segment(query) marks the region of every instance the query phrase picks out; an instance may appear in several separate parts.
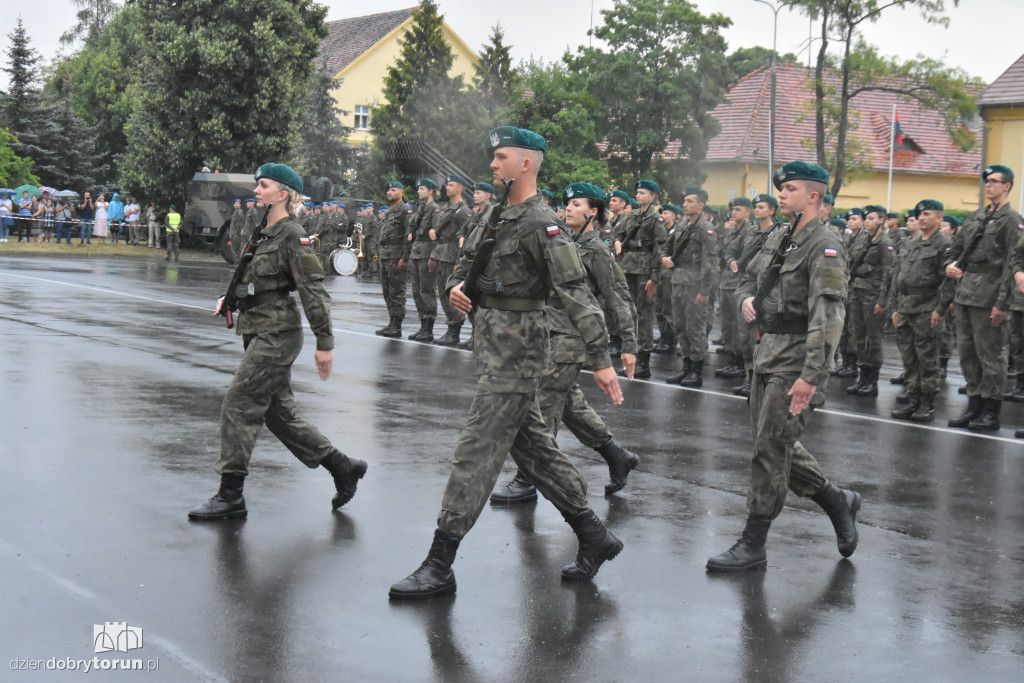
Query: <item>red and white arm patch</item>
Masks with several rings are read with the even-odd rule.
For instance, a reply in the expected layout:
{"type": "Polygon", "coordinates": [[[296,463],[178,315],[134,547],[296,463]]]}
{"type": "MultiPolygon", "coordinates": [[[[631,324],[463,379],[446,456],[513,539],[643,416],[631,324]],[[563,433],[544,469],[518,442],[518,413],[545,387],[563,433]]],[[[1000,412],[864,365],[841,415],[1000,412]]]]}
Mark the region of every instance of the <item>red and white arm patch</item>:
{"type": "Polygon", "coordinates": [[[546,228],[547,233],[549,237],[552,237],[559,234],[560,231],[558,225],[551,225],[546,228]]]}
{"type": "Polygon", "coordinates": [[[302,236],[301,238],[300,236],[300,244],[304,245],[305,246],[310,246],[311,242],[310,238],[306,236],[302,236]]]}
{"type": "Polygon", "coordinates": [[[824,253],[825,257],[836,258],[838,254],[837,250],[830,248],[826,248],[824,253]]]}

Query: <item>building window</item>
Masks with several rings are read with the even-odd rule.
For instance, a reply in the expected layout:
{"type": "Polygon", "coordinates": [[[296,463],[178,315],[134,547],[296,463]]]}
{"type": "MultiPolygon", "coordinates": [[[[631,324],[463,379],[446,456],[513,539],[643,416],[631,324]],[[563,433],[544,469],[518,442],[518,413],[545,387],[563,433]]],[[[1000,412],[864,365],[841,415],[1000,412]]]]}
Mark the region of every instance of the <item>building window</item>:
{"type": "Polygon", "coordinates": [[[355,108],[355,121],[354,128],[357,130],[367,130],[369,127],[369,123],[370,109],[368,105],[357,105],[355,108]]]}

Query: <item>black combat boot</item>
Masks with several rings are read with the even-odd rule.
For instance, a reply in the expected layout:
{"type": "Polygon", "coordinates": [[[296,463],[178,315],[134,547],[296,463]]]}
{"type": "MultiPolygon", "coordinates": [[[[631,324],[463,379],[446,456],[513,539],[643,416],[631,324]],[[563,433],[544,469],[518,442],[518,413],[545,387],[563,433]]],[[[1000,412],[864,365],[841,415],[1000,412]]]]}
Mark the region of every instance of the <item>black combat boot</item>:
{"type": "Polygon", "coordinates": [[[955,428],[964,428],[968,426],[971,421],[976,419],[981,415],[983,408],[983,399],[979,396],[969,396],[968,403],[966,411],[960,416],[948,421],[948,426],[955,428]]]}
{"type": "Polygon", "coordinates": [[[651,377],[650,364],[650,351],[640,351],[637,355],[636,365],[634,372],[634,379],[648,379],[651,377]]]}
{"type": "Polygon", "coordinates": [[[424,332],[415,340],[422,342],[429,343],[434,340],[433,330],[435,318],[424,318],[424,332]]]}
{"type": "MultiPolygon", "coordinates": [[[[847,387],[846,389],[846,393],[852,395],[856,395],[864,384],[866,376],[867,367],[862,365],[857,367],[858,371],[857,378],[854,384],[847,387]]],[[[837,376],[842,376],[837,373],[837,376]]]]}
{"type": "Polygon", "coordinates": [[[579,541],[579,548],[575,563],[564,566],[561,573],[563,580],[581,580],[593,578],[602,564],[615,558],[623,548],[623,543],[606,529],[592,509],[588,509],[576,515],[572,515],[562,512],[563,517],[573,530],[579,541]]]}
{"type": "Polygon", "coordinates": [[[740,539],[727,551],[709,559],[706,564],[706,570],[710,572],[723,572],[738,571],[767,567],[765,546],[767,534],[771,524],[771,520],[767,518],[750,516],[747,521],[745,528],[740,539]]]}
{"type": "Polygon", "coordinates": [[[446,595],[454,595],[456,591],[456,582],[452,567],[461,540],[451,534],[436,528],[431,548],[426,558],[417,570],[404,579],[392,585],[389,591],[389,598],[396,600],[414,600],[446,595]]]}
{"type": "Polygon", "coordinates": [[[934,405],[934,393],[922,392],[921,397],[920,404],[917,410],[910,416],[910,420],[917,423],[927,424],[933,421],[935,412],[934,405]]]}
{"type": "Polygon", "coordinates": [[[462,325],[461,323],[457,324],[449,324],[446,333],[441,337],[433,342],[436,345],[448,347],[454,347],[459,343],[462,325]]]}
{"type": "Polygon", "coordinates": [[[889,379],[890,383],[896,385],[905,385],[905,372],[902,372],[895,376],[889,379]]]}
{"type": "Polygon", "coordinates": [[[825,485],[810,498],[824,509],[832,522],[836,534],[838,550],[843,557],[849,557],[854,553],[858,542],[858,534],[856,526],[856,517],[861,506],[862,498],[858,493],[852,491],[840,489],[830,482],[826,481],[825,485]]]}
{"type": "Polygon", "coordinates": [[[390,338],[396,338],[401,337],[402,318],[397,316],[391,316],[388,325],[382,329],[376,330],[375,334],[390,338]]]}
{"type": "Polygon", "coordinates": [[[749,398],[752,383],[753,371],[747,371],[746,376],[746,380],[744,384],[737,386],[732,389],[732,394],[749,398]]]}
{"type": "Polygon", "coordinates": [[[942,381],[947,379],[948,366],[949,358],[941,358],[940,361],[941,377],[942,381]]]}
{"type": "Polygon", "coordinates": [[[895,400],[897,404],[906,404],[911,398],[912,392],[908,390],[902,393],[898,394],[895,400]]]}
{"type": "Polygon", "coordinates": [[[843,363],[835,372],[835,376],[844,378],[855,377],[858,375],[857,357],[856,353],[845,353],[843,356],[843,363]]]}
{"type": "Polygon", "coordinates": [[[395,319],[392,315],[389,319],[389,323],[385,326],[375,331],[375,335],[382,336],[386,331],[388,332],[393,329],[395,319]]]}
{"type": "Polygon", "coordinates": [[[1024,373],[1018,373],[1015,377],[1014,384],[1014,388],[1003,396],[1003,400],[1014,402],[1024,402],[1024,373]]]}
{"type": "Polygon", "coordinates": [[[743,377],[746,373],[741,356],[733,355],[728,365],[715,371],[715,376],[730,379],[734,379],[739,377],[743,377]]]}
{"type": "Polygon", "coordinates": [[[532,501],[537,500],[537,490],[528,477],[522,470],[517,469],[516,473],[512,479],[506,485],[496,489],[492,493],[489,501],[493,504],[508,504],[532,501]]]}
{"type": "Polygon", "coordinates": [[[680,386],[697,388],[701,387],[703,383],[703,367],[704,363],[703,359],[698,361],[692,361],[690,373],[679,382],[680,386]]]}
{"type": "Polygon", "coordinates": [[[686,376],[690,374],[692,366],[692,362],[690,358],[686,357],[683,360],[683,364],[680,371],[668,377],[665,381],[670,384],[679,384],[686,376]]]}
{"type": "Polygon", "coordinates": [[[617,335],[610,335],[609,340],[609,345],[608,350],[611,357],[621,357],[621,338],[617,335]]]}
{"type": "Polygon", "coordinates": [[[320,464],[333,476],[337,492],[332,501],[332,509],[338,509],[351,500],[355,495],[358,482],[367,472],[368,466],[366,462],[348,457],[334,447],[320,464]]]}
{"type": "Polygon", "coordinates": [[[982,412],[979,416],[968,423],[967,428],[973,431],[987,431],[998,430],[1000,427],[999,417],[1001,409],[1002,399],[984,399],[982,412]]]}
{"type": "MultiPolygon", "coordinates": [[[[891,411],[891,417],[895,419],[910,419],[915,413],[921,405],[921,395],[917,392],[907,393],[908,399],[896,408],[891,411]]],[[[897,402],[900,403],[899,398],[897,396],[897,402]]]]}
{"type": "Polygon", "coordinates": [[[188,519],[205,521],[225,519],[239,519],[248,517],[243,494],[243,490],[245,475],[237,474],[222,474],[220,487],[217,493],[204,504],[188,512],[188,519]]]}
{"type": "Polygon", "coordinates": [[[472,351],[473,349],[473,340],[471,335],[467,340],[459,343],[456,346],[457,349],[472,351]]]}
{"type": "Polygon", "coordinates": [[[878,388],[877,384],[881,367],[875,366],[864,366],[862,375],[866,374],[866,377],[857,392],[859,396],[873,397],[878,395],[878,388]]]}
{"type": "Polygon", "coordinates": [[[419,329],[415,332],[408,336],[409,340],[419,341],[425,333],[427,328],[426,329],[427,319],[425,318],[421,318],[421,325],[419,329]]]}
{"type": "Polygon", "coordinates": [[[609,465],[610,482],[605,487],[605,494],[609,495],[619,491],[625,486],[629,472],[637,467],[639,460],[637,455],[624,448],[612,438],[596,450],[609,465]]]}

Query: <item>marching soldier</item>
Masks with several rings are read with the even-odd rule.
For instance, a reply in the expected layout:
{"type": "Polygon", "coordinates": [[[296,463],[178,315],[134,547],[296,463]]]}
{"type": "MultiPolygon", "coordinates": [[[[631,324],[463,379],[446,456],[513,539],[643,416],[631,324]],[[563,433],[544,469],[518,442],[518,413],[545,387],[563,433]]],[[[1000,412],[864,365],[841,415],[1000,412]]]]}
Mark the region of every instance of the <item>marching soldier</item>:
{"type": "MultiPolygon", "coordinates": [[[[606,246],[615,258],[619,258],[621,251],[616,245],[616,235],[624,231],[629,215],[631,199],[627,193],[621,190],[614,190],[609,197],[609,209],[613,217],[601,228],[601,236],[606,246]]],[[[619,357],[621,353],[621,341],[615,333],[609,333],[609,353],[614,358],[619,357]]]]}
{"type": "Polygon", "coordinates": [[[408,240],[411,244],[410,265],[412,292],[421,324],[420,329],[408,336],[411,341],[433,342],[433,328],[437,313],[437,302],[430,256],[433,246],[430,234],[439,208],[435,202],[435,194],[438,189],[438,184],[430,178],[420,178],[417,182],[418,206],[414,216],[407,227],[409,231],[408,240]]]}
{"type": "MultiPolygon", "coordinates": [[[[673,322],[671,270],[662,266],[659,270],[658,286],[655,297],[655,305],[656,319],[659,330],[659,338],[652,349],[653,353],[674,353],[678,344],[676,337],[673,322]]],[[[684,213],[682,208],[670,203],[661,205],[661,215],[664,221],[668,241],[671,241],[675,229],[682,229],[684,213]]]]}
{"type": "Polygon", "coordinates": [[[865,206],[863,230],[865,237],[857,241],[849,257],[851,262],[849,315],[850,319],[848,326],[851,345],[858,360],[859,377],[857,381],[846,390],[848,394],[862,396],[878,396],[877,384],[884,357],[883,345],[885,308],[887,295],[886,287],[894,259],[894,249],[883,226],[887,212],[880,205],[865,206]]]}
{"type": "Polygon", "coordinates": [[[683,192],[683,209],[685,220],[664,247],[661,264],[671,270],[673,323],[680,345],[679,356],[682,362],[681,370],[666,379],[667,383],[699,388],[703,383],[703,368],[707,351],[707,322],[710,304],[710,297],[718,267],[717,231],[706,219],[703,211],[708,195],[701,187],[687,187],[683,192]]]}
{"type": "Polygon", "coordinates": [[[1014,174],[1007,166],[992,165],[985,168],[981,176],[985,183],[984,193],[989,205],[972,213],[954,238],[945,259],[947,276],[958,281],[954,300],[957,314],[957,338],[961,367],[967,381],[968,407],[962,415],[949,421],[949,426],[980,431],[998,429],[1007,365],[1007,348],[1003,323],[1010,303],[1010,288],[1014,279],[1012,267],[1013,250],[1024,227],[1024,219],[1009,206],[1009,193],[1014,183],[1014,174]]]}
{"type": "Polygon", "coordinates": [[[824,168],[803,162],[789,162],[776,171],[774,182],[782,210],[791,216],[792,229],[775,231],[766,241],[763,251],[753,260],[737,290],[745,321],[759,324],[761,336],[755,355],[755,374],[749,401],[754,445],[751,482],[747,497],[747,524],[739,541],[729,550],[707,561],[707,571],[736,571],[767,566],[765,542],[772,521],[782,512],[788,489],[803,497],[809,497],[826,511],[836,532],[838,549],[845,558],[853,554],[859,541],[855,519],[862,503],[860,494],[838,488],[825,478],[816,459],[799,441],[812,411],[822,405],[834,352],[843,324],[846,277],[845,251],[833,232],[821,222],[818,210],[830,176],[824,168]],[[777,271],[775,280],[766,274],[777,271]]]}
{"type": "Polygon", "coordinates": [[[653,347],[653,300],[656,290],[660,265],[659,258],[666,238],[666,234],[657,201],[661,188],[654,180],[640,180],[635,183],[636,197],[640,210],[633,214],[620,233],[616,235],[616,252],[622,254],[620,266],[626,275],[631,297],[637,312],[638,320],[638,345],[637,366],[634,376],[641,379],[650,378],[650,354],[653,347]]]}
{"type": "Polygon", "coordinates": [[[734,378],[746,376],[743,362],[741,337],[746,331],[746,325],[741,326],[738,303],[735,298],[735,291],[741,276],[738,269],[733,270],[732,266],[738,257],[736,253],[745,236],[759,230],[757,225],[751,219],[754,204],[747,197],[735,197],[729,204],[733,227],[722,231],[720,240],[721,262],[720,287],[721,295],[720,304],[723,347],[730,355],[729,364],[715,371],[715,377],[734,378]]]}
{"type": "MultiPolygon", "coordinates": [[[[411,249],[411,245],[407,238],[409,233],[408,224],[412,216],[412,211],[403,200],[404,185],[399,181],[393,180],[388,182],[386,192],[388,207],[381,222],[379,245],[382,293],[388,310],[389,322],[387,326],[374,332],[378,335],[391,338],[401,338],[406,305],[406,288],[407,266],[411,249]]],[[[362,221],[372,220],[368,217],[362,221]]]]}
{"type": "Polygon", "coordinates": [[[466,316],[452,306],[445,294],[445,288],[460,254],[459,237],[464,231],[472,216],[472,211],[463,199],[463,190],[471,184],[460,175],[452,174],[447,177],[445,189],[448,200],[435,215],[433,226],[429,234],[435,245],[431,253],[431,260],[434,265],[433,277],[438,290],[437,295],[446,316],[447,332],[433,343],[441,346],[454,347],[460,342],[461,329],[466,316]]]}
{"type": "Polygon", "coordinates": [[[896,400],[905,399],[905,404],[893,410],[891,416],[896,419],[908,419],[915,422],[928,423],[934,419],[934,397],[940,388],[941,379],[939,358],[941,341],[945,325],[943,315],[952,301],[953,281],[946,278],[944,260],[951,241],[939,230],[944,204],[927,198],[916,205],[915,214],[921,229],[919,234],[904,243],[903,250],[894,267],[893,286],[889,296],[889,306],[896,331],[897,344],[903,361],[906,392],[896,400]]]}

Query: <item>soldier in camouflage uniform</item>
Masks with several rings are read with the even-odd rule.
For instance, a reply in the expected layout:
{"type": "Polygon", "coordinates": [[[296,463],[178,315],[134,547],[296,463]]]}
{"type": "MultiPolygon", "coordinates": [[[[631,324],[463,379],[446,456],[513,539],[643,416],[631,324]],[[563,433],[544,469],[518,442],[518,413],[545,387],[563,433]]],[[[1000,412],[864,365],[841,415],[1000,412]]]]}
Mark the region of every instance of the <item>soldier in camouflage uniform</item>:
{"type": "MultiPolygon", "coordinates": [[[[461,258],[465,241],[476,228],[487,221],[494,206],[493,200],[495,191],[494,186],[487,182],[477,182],[474,187],[474,203],[472,215],[461,231],[458,239],[460,258],[461,258]]],[[[458,349],[473,351],[473,345],[472,332],[469,337],[456,345],[458,349]]]]}
{"type": "Polygon", "coordinates": [[[438,184],[430,178],[420,178],[417,182],[417,191],[419,199],[414,217],[407,226],[409,231],[408,238],[411,244],[410,267],[412,290],[413,297],[421,323],[420,329],[408,336],[409,340],[433,342],[433,327],[437,314],[437,298],[434,283],[434,274],[430,264],[430,255],[434,245],[429,235],[440,207],[434,202],[438,184]]]}
{"type": "MultiPolygon", "coordinates": [[[[612,214],[612,218],[601,228],[601,237],[612,255],[617,259],[621,256],[621,248],[616,246],[616,235],[623,231],[628,220],[631,199],[627,193],[621,190],[615,190],[610,193],[608,206],[612,214]]],[[[609,353],[613,358],[621,356],[621,341],[613,332],[609,338],[609,353]]],[[[607,309],[605,310],[606,320],[609,313],[607,309]]]]}
{"type": "Polygon", "coordinates": [[[654,180],[639,180],[635,185],[636,195],[640,210],[634,213],[615,237],[616,251],[621,254],[620,267],[626,275],[631,296],[638,315],[638,325],[637,329],[639,349],[635,377],[643,379],[650,377],[649,359],[653,344],[653,298],[656,292],[660,268],[660,256],[667,237],[658,202],[658,196],[662,190],[654,180]]]}
{"type": "Polygon", "coordinates": [[[788,488],[799,496],[811,498],[825,510],[835,528],[839,552],[847,558],[857,547],[856,515],[862,503],[860,494],[843,490],[826,480],[815,458],[799,441],[813,409],[822,405],[834,352],[843,324],[846,278],[845,251],[833,231],[820,221],[818,207],[828,181],[828,171],[811,163],[791,162],[781,167],[773,178],[782,210],[791,216],[792,230],[774,232],[750,265],[737,291],[745,321],[759,323],[761,337],[755,355],[755,375],[749,400],[754,446],[751,483],[747,498],[747,524],[741,538],[731,549],[707,561],[707,571],[735,571],[766,566],[765,540],[771,523],[783,510],[788,488]],[[772,264],[778,269],[778,278],[766,293],[768,300],[756,312],[754,302],[772,264]],[[780,314],[773,302],[782,303],[780,314]]]}
{"type": "MultiPolygon", "coordinates": [[[[548,366],[548,327],[545,300],[556,297],[583,339],[599,387],[618,404],[623,399],[606,347],[607,339],[600,308],[586,284],[586,274],[575,247],[558,225],[556,217],[537,192],[536,179],[546,146],[543,138],[532,132],[505,125],[491,132],[488,138],[495,178],[509,178],[515,181],[494,236],[497,242],[483,275],[503,282],[503,288],[483,295],[476,310],[474,359],[477,377],[476,392],[465,427],[457,443],[431,549],[425,561],[413,574],[392,586],[389,594],[392,599],[411,599],[454,594],[457,585],[451,567],[460,542],[482,512],[508,453],[530,477],[542,494],[558,508],[581,542],[575,562],[562,569],[563,580],[592,579],[602,564],[618,555],[623,544],[606,529],[587,504],[585,479],[560,450],[539,410],[537,387],[548,366]]],[[[484,230],[479,230],[467,240],[465,254],[449,283],[451,302],[466,314],[474,305],[462,292],[463,281],[484,230]]]]}
{"type": "Polygon", "coordinates": [[[333,251],[338,248],[339,240],[337,230],[337,224],[333,216],[330,203],[323,205],[317,233],[319,254],[325,274],[334,274],[333,264],[330,263],[330,256],[333,251]]]}
{"type": "Polygon", "coordinates": [[[233,205],[233,211],[230,219],[229,232],[229,237],[232,253],[235,261],[238,261],[245,246],[245,240],[243,234],[245,219],[245,214],[242,209],[242,204],[241,199],[235,199],[233,205]]]}
{"type": "Polygon", "coordinates": [[[707,322],[710,304],[710,297],[718,267],[717,230],[704,218],[703,209],[707,199],[707,193],[700,187],[689,187],[683,190],[683,209],[685,219],[664,247],[661,263],[671,271],[673,314],[673,324],[680,343],[679,356],[682,362],[681,370],[666,379],[667,383],[699,388],[703,383],[703,367],[707,351],[707,322]]]}
{"type": "Polygon", "coordinates": [[[469,181],[456,174],[447,176],[445,189],[448,201],[442,205],[436,214],[430,237],[435,245],[431,253],[434,270],[434,278],[438,291],[437,295],[446,316],[447,332],[433,343],[441,346],[454,347],[460,342],[461,329],[465,320],[465,315],[453,307],[445,294],[446,284],[451,275],[460,253],[459,239],[473,215],[471,210],[462,197],[464,189],[470,185],[469,181]]]}
{"type": "MultiPolygon", "coordinates": [[[[842,356],[842,362],[832,374],[837,377],[857,377],[859,373],[856,350],[852,342],[849,328],[851,324],[850,305],[849,299],[846,303],[846,321],[840,341],[838,349],[842,356]]],[[[848,210],[845,216],[848,233],[842,240],[848,256],[860,249],[862,240],[871,239],[862,232],[864,211],[858,207],[848,210]]],[[[847,266],[852,267],[853,259],[847,259],[847,266]]],[[[847,289],[848,297],[851,290],[847,289]]]]}
{"type": "Polygon", "coordinates": [[[412,217],[412,210],[403,200],[404,186],[399,180],[388,181],[386,193],[389,206],[380,222],[379,247],[382,292],[389,315],[389,322],[386,327],[376,330],[377,335],[392,338],[401,338],[406,305],[406,274],[411,245],[407,238],[409,233],[408,224],[412,217]]]}
{"type": "Polygon", "coordinates": [[[747,333],[747,326],[741,322],[735,291],[741,276],[738,269],[734,271],[731,266],[739,256],[738,252],[745,238],[759,231],[758,226],[752,219],[753,203],[747,197],[736,197],[729,202],[733,227],[721,233],[720,248],[722,254],[721,263],[720,286],[721,295],[720,304],[723,341],[724,347],[730,355],[730,361],[726,366],[718,369],[714,373],[716,377],[733,378],[742,377],[746,375],[743,359],[743,344],[742,337],[747,333]]]}
{"type": "MultiPolygon", "coordinates": [[[[652,353],[675,353],[678,344],[673,321],[671,276],[673,272],[662,265],[659,269],[658,285],[655,297],[655,315],[659,333],[659,338],[652,349],[652,353]]],[[[661,214],[666,232],[666,241],[671,241],[676,230],[682,229],[684,224],[683,220],[684,214],[682,208],[670,203],[661,205],[661,214]]]]}
{"type": "MultiPolygon", "coordinates": [[[[605,487],[606,494],[614,493],[624,488],[629,472],[637,466],[638,458],[615,441],[606,425],[591,407],[578,387],[577,380],[586,356],[584,342],[558,300],[550,300],[547,308],[550,332],[550,355],[548,369],[539,385],[537,395],[541,414],[553,433],[557,434],[560,420],[585,445],[597,451],[608,464],[611,482],[605,487]]],[[[601,241],[595,226],[604,224],[604,205],[608,195],[602,190],[588,182],[571,183],[563,192],[563,201],[567,206],[566,222],[576,244],[588,276],[587,281],[591,290],[605,308],[613,308],[617,314],[614,319],[626,321],[626,326],[618,330],[623,338],[622,358],[629,378],[635,366],[636,340],[633,328],[635,313],[628,295],[628,288],[618,286],[626,280],[601,241]]],[[[536,488],[522,469],[518,469],[512,480],[492,493],[489,501],[495,504],[508,504],[536,500],[536,488]]]]}
{"type": "Polygon", "coordinates": [[[919,202],[915,210],[921,229],[920,233],[903,244],[901,254],[895,265],[888,305],[896,331],[897,343],[903,361],[906,392],[896,399],[905,403],[891,412],[894,419],[907,419],[921,423],[930,423],[934,418],[934,398],[941,384],[939,354],[944,327],[943,312],[948,311],[953,295],[953,281],[946,278],[944,260],[950,241],[939,229],[944,206],[939,201],[927,199],[919,202]]]}
{"type": "Polygon", "coordinates": [[[857,381],[845,390],[850,395],[877,397],[879,373],[884,360],[884,315],[888,292],[886,287],[894,260],[894,250],[884,226],[886,214],[885,208],[877,205],[865,206],[864,226],[863,230],[865,237],[859,240],[848,256],[851,264],[850,283],[850,301],[848,306],[850,342],[855,351],[858,362],[859,376],[857,381]]]}
{"type": "MultiPolygon", "coordinates": [[[[367,463],[346,457],[312,425],[299,418],[290,384],[291,368],[303,345],[302,320],[291,291],[298,291],[304,313],[317,340],[316,363],[320,378],[326,382],[332,370],[333,338],[330,315],[330,298],[324,287],[322,268],[299,224],[290,214],[301,209],[302,180],[295,171],[282,164],[263,164],[256,173],[256,194],[262,205],[271,206],[266,227],[244,276],[236,332],[243,337],[244,355],[223,402],[221,416],[221,455],[214,468],[221,476],[220,490],[207,503],[189,512],[189,519],[206,520],[247,517],[243,486],[255,440],[263,424],[304,464],[312,469],[322,465],[333,476],[337,492],[331,504],[335,510],[353,498],[358,481],[365,475],[367,463]]],[[[223,312],[224,298],[217,302],[217,314],[223,312]]]]}
{"type": "Polygon", "coordinates": [[[255,200],[251,197],[246,199],[245,218],[243,225],[242,234],[243,240],[247,241],[250,235],[252,235],[260,220],[255,204],[255,200]]]}
{"type": "MultiPolygon", "coordinates": [[[[948,363],[956,351],[956,340],[957,328],[955,308],[952,303],[944,313],[944,328],[940,349],[940,356],[941,376],[944,381],[947,377],[948,363]]],[[[943,219],[941,231],[949,240],[950,244],[961,226],[960,219],[947,214],[943,219]]],[[[912,237],[919,232],[916,228],[913,232],[908,229],[908,235],[912,237]]],[[[917,219],[912,217],[907,217],[908,223],[913,218],[916,227],[917,219]]],[[[956,283],[954,282],[954,293],[956,283]]]]}
{"type": "Polygon", "coordinates": [[[982,175],[989,206],[973,212],[957,233],[945,258],[947,276],[958,281],[954,301],[957,313],[957,339],[961,365],[967,384],[968,407],[962,415],[949,421],[949,427],[964,427],[977,431],[998,429],[1007,367],[1006,327],[1003,323],[1010,304],[1010,289],[1013,283],[1012,266],[1013,251],[1024,228],[1024,219],[1008,205],[1009,194],[1014,178],[1013,172],[1004,165],[992,165],[985,168],[982,175]],[[983,236],[975,249],[967,255],[968,247],[978,232],[983,236]]]}

